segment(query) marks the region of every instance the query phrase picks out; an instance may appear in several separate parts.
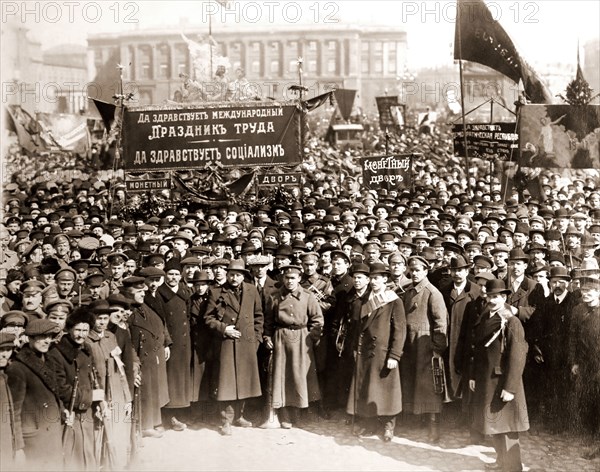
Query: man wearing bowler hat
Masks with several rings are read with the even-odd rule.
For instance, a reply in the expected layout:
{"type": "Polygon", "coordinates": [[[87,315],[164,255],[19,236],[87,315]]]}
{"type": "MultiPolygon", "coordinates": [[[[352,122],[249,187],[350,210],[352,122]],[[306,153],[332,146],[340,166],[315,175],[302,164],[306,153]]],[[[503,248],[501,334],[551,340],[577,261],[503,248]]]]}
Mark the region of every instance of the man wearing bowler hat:
{"type": "Polygon", "coordinates": [[[537,308],[528,322],[528,341],[530,345],[530,349],[534,351],[534,359],[539,368],[539,377],[544,395],[540,396],[545,418],[552,418],[552,424],[547,426],[558,432],[567,425],[567,415],[564,407],[570,386],[567,351],[564,347],[569,345],[569,336],[573,310],[578,302],[577,298],[569,289],[571,279],[568,269],[564,267],[551,267],[550,272],[550,293],[537,308]]]}
{"type": "Polygon", "coordinates": [[[257,358],[256,354],[262,337],[264,321],[261,298],[255,286],[244,281],[244,277],[248,275],[243,259],[231,260],[227,270],[227,281],[225,285],[210,292],[205,318],[206,324],[214,337],[215,352],[214,357],[215,363],[211,381],[211,394],[220,404],[222,423],[220,433],[226,437],[232,434],[231,426],[251,427],[252,423],[244,417],[245,399],[261,396],[261,390],[257,358]]]}
{"type": "Polygon", "coordinates": [[[486,469],[510,472],[523,470],[520,450],[519,433],[529,430],[526,400],[522,376],[526,360],[528,348],[522,325],[518,317],[513,315],[513,311],[507,300],[510,291],[502,280],[494,279],[486,283],[487,304],[474,326],[474,368],[469,380],[469,387],[473,394],[472,406],[474,410],[473,429],[483,435],[492,435],[494,448],[498,457],[495,463],[486,465],[486,469]]]}
{"type": "Polygon", "coordinates": [[[460,398],[462,386],[462,377],[460,372],[460,368],[456,363],[456,352],[462,325],[465,314],[477,306],[481,291],[479,285],[469,280],[469,270],[471,265],[464,256],[459,255],[450,259],[449,270],[450,270],[451,282],[441,287],[440,291],[444,299],[449,316],[448,337],[449,348],[447,352],[448,358],[450,384],[449,385],[451,398],[460,398]]]}

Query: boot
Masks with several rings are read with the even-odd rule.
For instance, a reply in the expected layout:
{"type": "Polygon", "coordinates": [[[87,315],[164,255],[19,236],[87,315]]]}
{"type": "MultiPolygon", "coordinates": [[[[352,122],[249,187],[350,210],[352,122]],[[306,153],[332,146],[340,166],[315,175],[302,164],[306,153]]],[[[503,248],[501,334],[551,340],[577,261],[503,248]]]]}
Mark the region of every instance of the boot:
{"type": "Polygon", "coordinates": [[[438,444],[440,440],[440,425],[439,414],[431,413],[429,417],[429,430],[428,441],[432,444],[438,444]]]}

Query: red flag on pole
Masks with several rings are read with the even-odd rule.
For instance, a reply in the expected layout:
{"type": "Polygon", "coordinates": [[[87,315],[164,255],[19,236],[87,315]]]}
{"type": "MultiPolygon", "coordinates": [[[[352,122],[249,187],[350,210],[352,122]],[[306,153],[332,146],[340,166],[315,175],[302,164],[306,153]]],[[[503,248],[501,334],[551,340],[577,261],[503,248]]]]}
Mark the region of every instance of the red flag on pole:
{"type": "Polygon", "coordinates": [[[552,104],[552,95],[536,73],[519,54],[513,42],[501,25],[496,21],[483,0],[457,0],[457,13],[454,48],[454,58],[460,60],[466,60],[478,63],[491,68],[508,77],[516,83],[523,81],[526,96],[529,101],[533,103],[552,104]]]}

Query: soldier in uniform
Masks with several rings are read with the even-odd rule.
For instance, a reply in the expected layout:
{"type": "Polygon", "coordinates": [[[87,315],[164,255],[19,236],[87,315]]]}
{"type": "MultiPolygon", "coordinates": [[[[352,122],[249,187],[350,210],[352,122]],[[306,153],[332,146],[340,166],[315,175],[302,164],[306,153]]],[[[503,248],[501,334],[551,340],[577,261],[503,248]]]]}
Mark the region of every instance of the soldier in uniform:
{"type": "MultiPolygon", "coordinates": [[[[323,404],[320,409],[321,414],[327,417],[329,415],[327,410],[337,405],[339,397],[336,391],[336,386],[326,387],[332,378],[332,374],[337,370],[337,363],[338,357],[335,351],[335,335],[333,331],[333,326],[332,324],[330,332],[325,332],[325,336],[315,349],[315,354],[317,365],[317,371],[319,375],[319,382],[323,391],[323,404]]],[[[333,294],[333,287],[328,277],[317,273],[319,259],[318,254],[314,252],[304,253],[301,257],[301,261],[303,272],[300,283],[302,287],[314,294],[318,301],[325,319],[329,320],[332,315],[333,305],[335,301],[333,294]]]]}
{"type": "Polygon", "coordinates": [[[69,267],[69,268],[59,270],[55,275],[55,283],[58,296],[62,299],[70,299],[77,296],[77,292],[75,289],[77,275],[74,270],[69,267]]]}
{"type": "Polygon", "coordinates": [[[283,285],[270,299],[266,308],[264,339],[267,348],[274,350],[273,374],[273,404],[280,409],[278,415],[283,429],[290,429],[294,421],[297,421],[298,408],[307,408],[310,402],[320,400],[321,396],[318,382],[314,351],[314,345],[319,342],[323,327],[323,317],[321,309],[315,296],[300,286],[301,267],[292,265],[282,267],[283,285]]]}
{"type": "Polygon", "coordinates": [[[119,252],[112,252],[105,257],[109,265],[108,268],[108,277],[109,293],[112,294],[118,293],[120,289],[123,285],[123,281],[125,272],[125,261],[129,259],[126,254],[119,252]]]}
{"type": "Polygon", "coordinates": [[[42,310],[43,302],[43,297],[42,292],[46,287],[43,282],[36,280],[28,280],[21,285],[22,299],[22,310],[27,316],[29,320],[46,318],[46,313],[42,310]]]}

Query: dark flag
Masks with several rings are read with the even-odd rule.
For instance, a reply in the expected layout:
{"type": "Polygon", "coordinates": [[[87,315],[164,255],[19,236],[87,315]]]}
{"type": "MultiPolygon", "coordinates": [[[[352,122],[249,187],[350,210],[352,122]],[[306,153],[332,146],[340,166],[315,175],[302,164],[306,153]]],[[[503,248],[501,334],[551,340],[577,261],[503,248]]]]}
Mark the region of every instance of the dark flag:
{"type": "Polygon", "coordinates": [[[120,93],[121,76],[118,67],[120,60],[120,53],[117,48],[109,58],[106,63],[101,66],[97,72],[95,77],[92,83],[88,84],[88,94],[90,99],[98,99],[108,103],[114,103],[114,96],[120,93]]]}
{"type": "Polygon", "coordinates": [[[334,91],[330,91],[307,100],[303,101],[303,107],[305,111],[309,112],[321,106],[331,99],[334,91]]]}
{"type": "Polygon", "coordinates": [[[352,111],[353,106],[356,93],[356,90],[348,89],[337,89],[334,91],[334,95],[343,119],[348,120],[352,111]]]}
{"type": "Polygon", "coordinates": [[[457,16],[455,34],[454,58],[460,60],[466,60],[478,63],[491,68],[508,77],[516,83],[522,80],[527,99],[531,102],[548,104],[552,103],[552,95],[532,68],[521,57],[517,51],[511,39],[502,27],[493,17],[483,0],[457,0],[457,16]]]}
{"type": "Polygon", "coordinates": [[[8,124],[10,130],[14,130],[17,135],[19,144],[23,150],[29,154],[34,154],[40,152],[48,151],[50,147],[46,140],[41,136],[42,128],[38,121],[30,115],[19,105],[5,107],[9,117],[8,124]]]}
{"type": "Polygon", "coordinates": [[[98,111],[106,128],[107,132],[110,132],[111,126],[115,118],[116,105],[99,100],[91,98],[98,111]]]}

